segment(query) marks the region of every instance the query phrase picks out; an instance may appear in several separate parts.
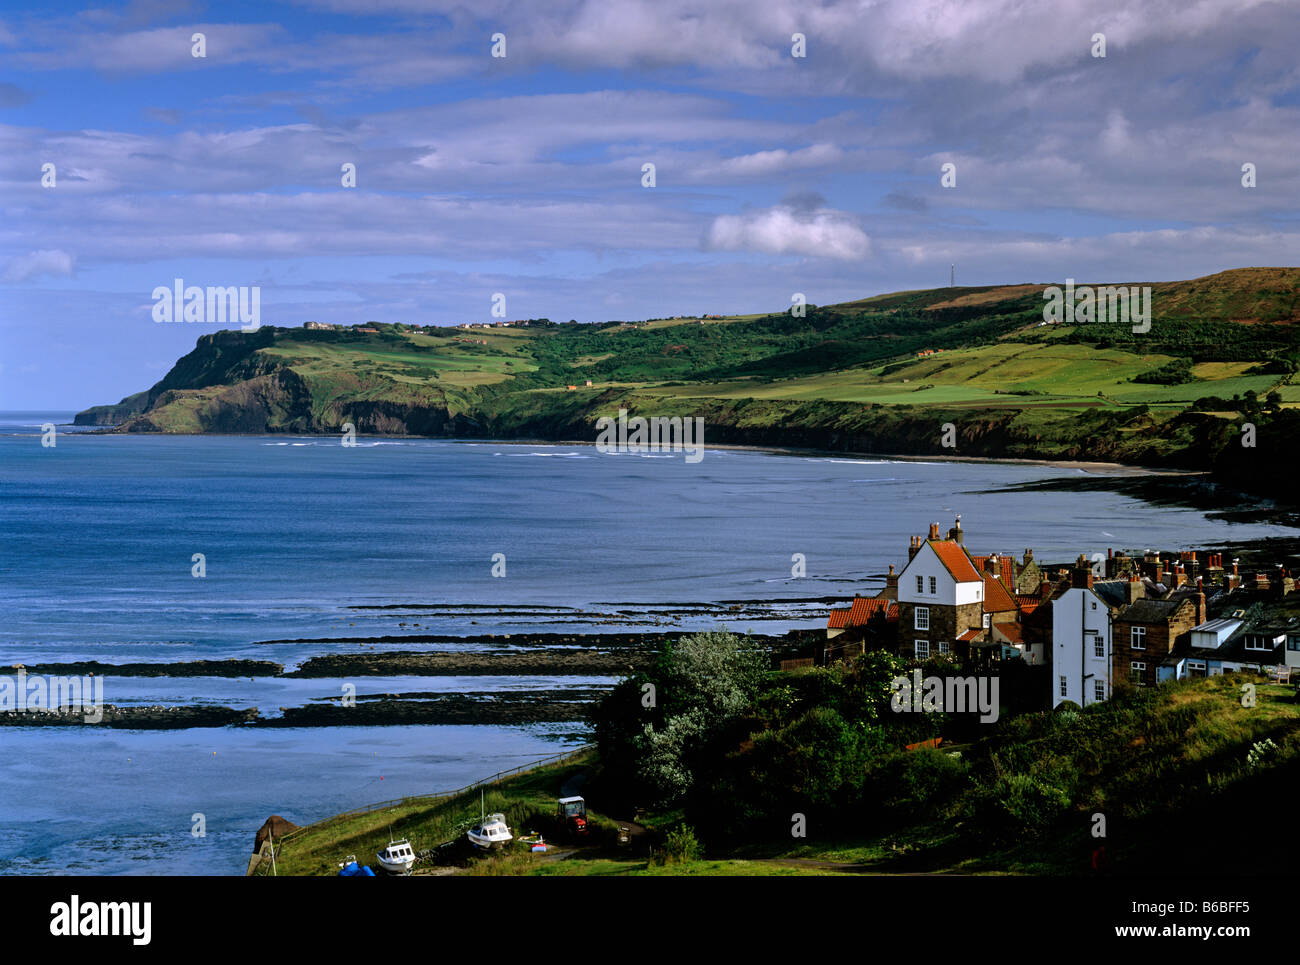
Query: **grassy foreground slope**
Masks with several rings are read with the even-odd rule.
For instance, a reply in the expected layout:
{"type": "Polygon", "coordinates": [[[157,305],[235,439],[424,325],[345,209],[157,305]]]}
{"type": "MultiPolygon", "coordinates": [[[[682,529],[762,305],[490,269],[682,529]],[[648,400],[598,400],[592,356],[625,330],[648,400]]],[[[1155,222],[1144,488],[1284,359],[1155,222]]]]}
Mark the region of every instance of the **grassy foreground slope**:
{"type": "MultiPolygon", "coordinates": [[[[1300,708],[1289,688],[1264,684],[1250,675],[1229,675],[1122,693],[1116,700],[1073,712],[1027,714],[1000,722],[982,739],[950,749],[898,752],[876,761],[859,782],[867,795],[821,820],[812,809],[806,839],[775,834],[747,841],[719,839],[708,819],[693,818],[703,851],[663,865],[647,857],[647,847],[671,855],[671,833],[683,818],[682,810],[652,811],[640,817],[648,832],[639,848],[619,849],[599,796],[588,794],[596,829],[590,844],[557,861],[518,850],[502,855],[457,861],[454,873],[547,875],[929,873],[1081,875],[1101,872],[1138,875],[1179,873],[1292,874],[1284,850],[1276,846],[1281,826],[1257,816],[1276,813],[1294,786],[1300,766],[1300,708]],[[1256,683],[1256,706],[1242,707],[1242,685],[1256,683]],[[1105,816],[1104,837],[1094,837],[1098,814],[1105,816]]],[[[372,812],[328,819],[284,839],[278,860],[279,874],[333,874],[347,854],[369,863],[390,834],[409,837],[420,851],[462,834],[479,812],[478,791],[446,799],[414,799],[372,812]]],[[[590,753],[505,780],[486,791],[487,809],[504,811],[513,830],[540,830],[553,840],[551,817],[559,789],[579,772],[598,774],[604,763],[590,753]]],[[[733,776],[747,766],[742,756],[729,755],[724,769],[733,776]]]]}
{"type": "Polygon", "coordinates": [[[143,432],[337,432],[350,421],[359,433],[595,440],[595,420],[625,407],[633,414],[703,416],[709,442],[810,447],[899,454],[1110,460],[1215,471],[1248,488],[1265,491],[1289,448],[1300,441],[1300,325],[1300,268],[1247,268],[1187,281],[1152,283],[1150,332],[1115,323],[1042,325],[1044,286],[1030,284],[901,292],[789,314],[557,325],[541,319],[526,328],[436,329],[369,323],[374,332],[265,327],[254,333],[225,330],[204,336],[161,382],[114,405],[95,407],[77,416],[77,422],[143,432]],[[1244,451],[1239,439],[1244,422],[1256,427],[1255,447],[1244,451]],[[957,447],[944,447],[942,425],[954,424],[957,447]]]}

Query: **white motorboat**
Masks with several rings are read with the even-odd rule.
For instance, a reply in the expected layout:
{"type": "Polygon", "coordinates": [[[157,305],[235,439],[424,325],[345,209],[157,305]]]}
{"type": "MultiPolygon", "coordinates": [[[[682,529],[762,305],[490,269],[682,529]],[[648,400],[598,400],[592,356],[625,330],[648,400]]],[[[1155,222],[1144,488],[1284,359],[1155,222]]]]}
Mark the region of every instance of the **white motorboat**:
{"type": "Polygon", "coordinates": [[[494,813],[488,815],[468,831],[468,839],[475,847],[485,850],[498,849],[502,848],[510,842],[513,837],[506,823],[504,813],[494,813]]]}
{"type": "Polygon", "coordinates": [[[406,838],[395,842],[390,840],[390,844],[384,849],[376,854],[378,862],[385,871],[395,874],[409,874],[415,861],[415,854],[411,845],[406,838]]]}

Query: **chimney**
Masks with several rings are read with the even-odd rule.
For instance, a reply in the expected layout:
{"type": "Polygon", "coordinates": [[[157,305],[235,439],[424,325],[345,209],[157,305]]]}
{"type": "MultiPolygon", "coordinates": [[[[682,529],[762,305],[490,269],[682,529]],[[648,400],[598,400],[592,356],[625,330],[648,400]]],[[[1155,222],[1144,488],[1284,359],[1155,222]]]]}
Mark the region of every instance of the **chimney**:
{"type": "Polygon", "coordinates": [[[939,525],[936,521],[930,524],[929,539],[932,540],[940,540],[940,535],[939,525]]]}
{"type": "Polygon", "coordinates": [[[995,553],[987,557],[984,569],[984,573],[995,578],[1000,578],[1000,564],[998,555],[995,553]]]}
{"type": "Polygon", "coordinates": [[[1026,568],[1033,560],[1033,553],[1032,548],[1027,548],[1024,551],[1023,560],[1023,564],[1026,568]]]}
{"type": "Polygon", "coordinates": [[[1046,600],[1052,595],[1053,589],[1053,585],[1048,579],[1044,578],[1040,584],[1039,595],[1042,600],[1046,600]]]}
{"type": "Polygon", "coordinates": [[[958,513],[955,518],[955,524],[948,532],[948,539],[956,542],[960,545],[964,544],[963,533],[961,527],[961,517],[958,513]]]}
{"type": "Polygon", "coordinates": [[[1080,554],[1077,559],[1071,575],[1071,587],[1091,589],[1093,585],[1093,573],[1085,555],[1080,554]]]}
{"type": "Polygon", "coordinates": [[[909,563],[915,556],[919,549],[920,541],[920,537],[916,536],[911,536],[909,544],[909,563]]]}
{"type": "Polygon", "coordinates": [[[894,590],[894,598],[896,598],[896,594],[898,583],[898,577],[895,571],[894,565],[890,563],[888,574],[886,580],[886,590],[894,590]]]}
{"type": "Polygon", "coordinates": [[[1205,624],[1207,617],[1207,604],[1204,589],[1203,580],[1198,575],[1196,584],[1197,592],[1197,625],[1205,624]]]}
{"type": "Polygon", "coordinates": [[[1131,574],[1127,586],[1127,603],[1131,604],[1145,597],[1145,585],[1137,574],[1131,574]]]}

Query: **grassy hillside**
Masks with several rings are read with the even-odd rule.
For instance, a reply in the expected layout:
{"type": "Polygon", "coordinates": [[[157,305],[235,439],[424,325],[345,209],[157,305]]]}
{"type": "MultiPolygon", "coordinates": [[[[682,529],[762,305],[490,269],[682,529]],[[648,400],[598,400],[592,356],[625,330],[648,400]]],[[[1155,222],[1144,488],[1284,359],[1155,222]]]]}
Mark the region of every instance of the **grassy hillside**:
{"type": "Polygon", "coordinates": [[[350,421],[360,433],[594,439],[596,419],[625,407],[640,415],[703,415],[709,441],[825,447],[906,454],[944,454],[939,425],[955,423],[959,455],[1104,459],[1217,470],[1257,489],[1285,449],[1299,441],[1300,268],[1248,268],[1188,281],[1153,283],[1151,331],[1137,334],[1117,323],[1042,325],[1044,286],[1031,284],[900,292],[837,305],[808,307],[807,316],[769,315],[556,325],[542,319],[526,328],[426,329],[369,323],[377,332],[264,328],[253,334],[227,330],[204,336],[160,383],[117,404],[86,410],[77,422],[156,432],[337,432],[350,421]],[[1233,450],[1242,422],[1255,423],[1260,440],[1252,453],[1233,450]]]}
{"type": "MultiPolygon", "coordinates": [[[[462,853],[434,861],[468,874],[544,875],[934,873],[1091,875],[1094,851],[1104,844],[1103,870],[1116,874],[1197,873],[1285,874],[1275,851],[1253,845],[1257,837],[1274,833],[1253,815],[1275,812],[1294,784],[1300,764],[1300,708],[1289,688],[1231,674],[1126,693],[1080,712],[1036,713],[1005,719],[979,740],[928,750],[885,752],[836,794],[861,794],[834,807],[808,808],[809,834],[804,840],[779,835],[720,838],[705,811],[691,817],[704,846],[699,854],[661,865],[647,851],[669,854],[670,835],[684,818],[681,809],[663,808],[640,815],[646,834],[629,849],[618,847],[599,791],[587,792],[595,832],[586,846],[543,859],[520,848],[495,857],[467,857],[462,853]],[[1257,684],[1257,706],[1242,708],[1240,683],[1250,679],[1257,684]],[[1092,836],[1097,813],[1106,816],[1105,838],[1092,836]]],[[[278,874],[333,874],[348,854],[370,863],[391,834],[411,839],[418,852],[463,834],[480,811],[477,790],[449,798],[412,799],[371,812],[328,819],[284,839],[278,860],[278,874]]],[[[513,831],[542,831],[554,843],[553,809],[560,788],[578,774],[599,773],[603,762],[590,752],[505,780],[486,791],[486,809],[504,811],[513,831]]],[[[770,777],[752,739],[718,762],[714,779],[730,791],[770,777]]],[[[773,675],[768,693],[807,692],[826,705],[825,670],[773,675]]],[[[770,723],[779,728],[802,712],[796,705],[770,723]]],[[[804,755],[818,762],[816,739],[804,755]]],[[[726,806],[727,815],[743,798],[731,798],[726,806]]]]}

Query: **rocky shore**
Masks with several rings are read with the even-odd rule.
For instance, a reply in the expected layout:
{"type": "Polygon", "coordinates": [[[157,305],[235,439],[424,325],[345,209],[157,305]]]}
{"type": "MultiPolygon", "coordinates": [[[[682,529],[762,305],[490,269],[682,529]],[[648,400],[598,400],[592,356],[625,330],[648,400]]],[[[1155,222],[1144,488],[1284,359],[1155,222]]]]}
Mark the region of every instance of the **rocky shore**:
{"type": "Polygon", "coordinates": [[[629,648],[615,652],[589,649],[543,649],[519,652],[426,652],[414,653],[387,651],[361,654],[329,654],[310,658],[296,670],[284,673],[285,677],[304,678],[366,676],[570,676],[621,676],[636,672],[648,665],[653,651],[629,648]]]}
{"type": "Polygon", "coordinates": [[[258,710],[206,705],[169,707],[160,705],[135,707],[121,707],[105,704],[102,708],[102,720],[96,723],[88,723],[86,710],[37,710],[0,712],[0,726],[70,726],[103,727],[122,729],[178,729],[200,727],[221,727],[252,722],[258,719],[258,710]]]}

